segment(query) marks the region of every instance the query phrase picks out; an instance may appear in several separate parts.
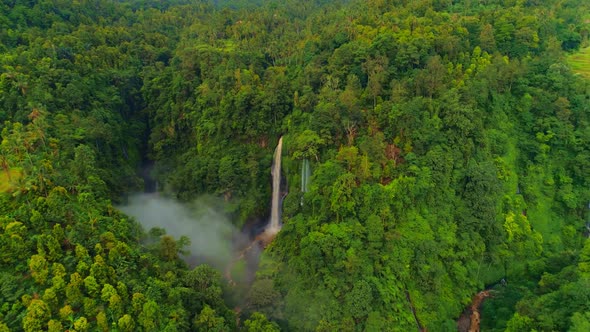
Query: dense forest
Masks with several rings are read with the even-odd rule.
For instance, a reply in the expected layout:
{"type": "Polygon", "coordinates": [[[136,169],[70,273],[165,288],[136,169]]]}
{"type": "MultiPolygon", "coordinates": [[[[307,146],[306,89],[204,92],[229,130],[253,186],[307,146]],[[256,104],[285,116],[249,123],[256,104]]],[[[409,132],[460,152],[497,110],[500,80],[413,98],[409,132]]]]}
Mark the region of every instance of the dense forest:
{"type": "Polygon", "coordinates": [[[0,331],[462,331],[459,319],[479,291],[491,291],[480,310],[482,331],[590,331],[590,80],[583,62],[590,63],[590,3],[584,0],[283,0],[77,0],[8,0],[0,2],[0,331]],[[285,196],[282,206],[282,229],[261,255],[255,278],[238,286],[226,279],[222,269],[185,258],[204,255],[189,236],[173,236],[166,229],[173,221],[163,219],[158,227],[148,229],[121,211],[130,194],[156,187],[159,195],[187,205],[206,196],[237,230],[268,217],[271,199],[270,171],[275,147],[283,136],[282,168],[285,196]]]}

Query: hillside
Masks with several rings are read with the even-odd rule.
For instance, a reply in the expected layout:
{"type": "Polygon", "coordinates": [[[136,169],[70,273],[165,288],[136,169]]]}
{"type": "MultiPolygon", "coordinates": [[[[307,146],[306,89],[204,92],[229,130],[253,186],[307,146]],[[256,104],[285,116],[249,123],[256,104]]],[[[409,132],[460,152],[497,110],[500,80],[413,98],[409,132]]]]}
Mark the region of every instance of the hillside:
{"type": "Polygon", "coordinates": [[[588,51],[588,4],[581,0],[519,1],[310,1],[109,1],[13,0],[0,5],[0,331],[372,331],[457,331],[457,321],[477,293],[489,289],[481,310],[481,328],[487,331],[586,331],[590,323],[590,209],[590,86],[584,65],[588,51]],[[260,247],[236,235],[241,229],[253,237],[270,214],[272,196],[282,195],[280,230],[258,258],[247,257],[249,249],[260,247]],[[282,185],[271,190],[271,168],[278,159],[282,169],[273,181],[282,185]],[[257,269],[256,274],[229,281],[224,268],[237,275],[257,269]],[[153,201],[138,201],[134,194],[144,190],[153,201]],[[281,141],[282,160],[272,155],[281,141]],[[245,250],[231,258],[231,247],[245,250]]]}

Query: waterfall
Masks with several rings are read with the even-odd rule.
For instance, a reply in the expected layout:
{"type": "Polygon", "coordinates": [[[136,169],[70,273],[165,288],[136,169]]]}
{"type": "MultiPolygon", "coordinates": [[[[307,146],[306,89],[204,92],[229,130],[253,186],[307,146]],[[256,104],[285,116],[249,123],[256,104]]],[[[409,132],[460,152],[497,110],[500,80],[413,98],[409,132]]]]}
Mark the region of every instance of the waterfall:
{"type": "Polygon", "coordinates": [[[311,174],[311,170],[309,160],[305,158],[302,162],[301,177],[301,191],[305,193],[309,191],[309,182],[311,174]]]}
{"type": "Polygon", "coordinates": [[[240,251],[236,257],[227,265],[225,272],[226,277],[231,285],[237,285],[232,279],[232,268],[236,262],[243,258],[247,257],[248,252],[253,248],[263,249],[273,240],[281,228],[280,221],[280,211],[282,199],[286,193],[281,193],[281,167],[282,145],[282,137],[281,137],[274,152],[273,161],[271,169],[272,181],[272,190],[271,213],[270,221],[262,232],[258,234],[248,247],[240,251]]]}
{"type": "Polygon", "coordinates": [[[271,217],[268,229],[269,233],[277,233],[280,229],[280,203],[282,198],[280,194],[281,186],[281,165],[282,143],[282,136],[278,142],[276,149],[275,149],[273,162],[271,170],[272,180],[272,194],[271,213],[271,217]]]}
{"type": "MultiPolygon", "coordinates": [[[[301,192],[304,193],[308,192],[309,190],[310,179],[311,173],[310,163],[308,159],[304,159],[302,162],[301,169],[301,192]]],[[[304,206],[304,199],[303,195],[301,195],[300,206],[304,206]]]]}

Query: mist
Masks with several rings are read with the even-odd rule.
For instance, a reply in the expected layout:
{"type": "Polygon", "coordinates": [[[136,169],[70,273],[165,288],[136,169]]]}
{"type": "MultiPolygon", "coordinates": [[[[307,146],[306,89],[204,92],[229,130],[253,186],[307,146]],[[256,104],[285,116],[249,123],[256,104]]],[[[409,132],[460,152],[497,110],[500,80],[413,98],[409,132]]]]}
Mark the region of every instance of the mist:
{"type": "Polygon", "coordinates": [[[215,201],[203,198],[188,204],[181,203],[173,199],[159,196],[158,194],[138,194],[130,196],[127,204],[119,207],[121,211],[135,218],[143,227],[147,231],[155,227],[164,229],[168,235],[172,236],[177,240],[182,236],[186,236],[190,239],[191,243],[187,249],[191,252],[182,258],[188,263],[192,265],[199,263],[208,263],[221,269],[231,261],[233,250],[233,242],[239,234],[226,215],[222,212],[220,207],[215,206],[215,201]]]}

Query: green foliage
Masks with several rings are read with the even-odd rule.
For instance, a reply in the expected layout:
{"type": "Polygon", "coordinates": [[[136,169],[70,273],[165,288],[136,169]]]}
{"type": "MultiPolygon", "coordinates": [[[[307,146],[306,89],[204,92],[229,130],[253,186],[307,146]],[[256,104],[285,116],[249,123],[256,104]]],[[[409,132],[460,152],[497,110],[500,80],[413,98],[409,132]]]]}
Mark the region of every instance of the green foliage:
{"type": "Polygon", "coordinates": [[[182,330],[190,329],[191,317],[186,312],[201,310],[206,305],[222,315],[211,314],[211,319],[234,321],[233,314],[224,305],[218,274],[208,272],[211,268],[202,266],[197,269],[198,281],[192,288],[187,282],[195,279],[178,257],[178,252],[188,241],[182,238],[178,243],[163,235],[160,246],[145,247],[140,241],[142,235],[140,227],[113,207],[108,197],[110,189],[103,180],[104,172],[95,156],[95,151],[83,143],[71,148],[67,142],[58,140],[48,128],[40,128],[41,124],[53,123],[51,115],[42,113],[25,125],[7,122],[2,133],[2,152],[10,166],[21,169],[21,179],[16,179],[10,192],[0,193],[2,200],[0,226],[0,282],[0,318],[10,330],[39,331],[43,330],[58,331],[66,329],[79,331],[108,330],[115,327],[121,330],[134,331],[138,329],[153,330],[175,325],[182,330]],[[138,296],[140,291],[147,291],[145,296],[138,296]],[[151,286],[146,290],[146,282],[151,286]]]}
{"type": "Polygon", "coordinates": [[[254,312],[249,319],[247,319],[244,323],[247,332],[276,332],[281,331],[276,323],[268,321],[265,315],[257,312],[254,312]]]}
{"type": "Polygon", "coordinates": [[[193,321],[193,325],[196,330],[201,330],[219,332],[225,331],[229,331],[229,327],[225,323],[223,317],[217,317],[214,310],[206,304],[203,309],[193,321]]]}
{"type": "Polygon", "coordinates": [[[590,328],[590,312],[582,313],[576,312],[572,317],[572,325],[569,331],[573,332],[577,332],[586,331],[590,328]]]}
{"type": "Polygon", "coordinates": [[[0,330],[102,330],[143,331],[220,330],[275,331],[281,329],[300,331],[406,331],[422,326],[431,331],[448,330],[476,292],[504,277],[509,283],[483,309],[497,314],[497,322],[482,322],[488,330],[588,330],[589,248],[585,235],[590,197],[590,135],[588,129],[588,82],[569,69],[582,73],[588,39],[587,4],[583,1],[290,1],[250,2],[132,1],[93,1],[12,1],[0,5],[0,316],[0,330]],[[237,224],[266,213],[270,201],[269,172],[275,142],[285,135],[283,174],[289,180],[281,234],[263,255],[265,265],[247,295],[243,326],[236,326],[235,314],[225,306],[220,273],[203,264],[190,270],[178,258],[188,240],[177,241],[157,228],[146,237],[137,224],[112,207],[124,194],[142,187],[137,171],[149,161],[155,161],[154,175],[161,189],[186,201],[204,193],[224,197],[237,224]],[[313,172],[307,192],[299,194],[299,166],[300,160],[308,160],[313,172]]]}

